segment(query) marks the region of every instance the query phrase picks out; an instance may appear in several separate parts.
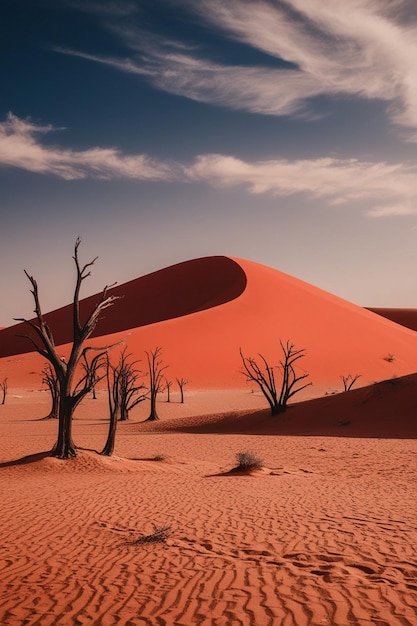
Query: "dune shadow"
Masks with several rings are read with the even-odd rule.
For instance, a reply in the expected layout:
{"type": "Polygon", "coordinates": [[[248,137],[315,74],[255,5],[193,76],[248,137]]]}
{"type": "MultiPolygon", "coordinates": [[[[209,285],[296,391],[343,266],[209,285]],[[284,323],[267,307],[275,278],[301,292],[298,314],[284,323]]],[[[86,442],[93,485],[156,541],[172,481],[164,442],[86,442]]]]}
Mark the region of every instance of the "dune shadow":
{"type": "MultiPolygon", "coordinates": [[[[247,280],[246,273],[236,261],[224,256],[213,256],[188,261],[171,266],[112,288],[111,294],[119,298],[117,306],[109,308],[92,335],[96,337],[124,331],[188,315],[219,306],[239,297],[246,290],[247,280]]],[[[34,345],[21,335],[35,337],[23,322],[1,330],[0,358],[30,352],[34,345]]],[[[67,344],[71,339],[72,304],[45,314],[45,320],[53,331],[56,345],[67,344]]],[[[83,299],[80,303],[81,318],[85,319],[93,309],[99,296],[98,294],[83,299]]]]}

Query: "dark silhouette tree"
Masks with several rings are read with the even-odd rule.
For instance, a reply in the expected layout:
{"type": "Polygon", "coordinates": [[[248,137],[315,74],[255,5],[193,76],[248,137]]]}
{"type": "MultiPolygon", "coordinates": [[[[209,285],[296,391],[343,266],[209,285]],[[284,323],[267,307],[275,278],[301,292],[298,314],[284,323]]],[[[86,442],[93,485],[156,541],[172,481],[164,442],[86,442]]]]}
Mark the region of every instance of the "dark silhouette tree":
{"type": "Polygon", "coordinates": [[[120,400],[120,413],[119,420],[124,421],[129,420],[129,412],[136,406],[147,398],[147,392],[145,384],[139,380],[143,377],[142,372],[135,367],[138,361],[131,362],[127,359],[133,355],[126,355],[126,349],[121,353],[119,362],[115,369],[117,374],[118,383],[120,388],[119,392],[120,400]]]}
{"type": "Polygon", "coordinates": [[[106,358],[106,373],[109,410],[109,428],[106,442],[101,454],[108,456],[112,455],[114,450],[118,417],[120,413],[120,393],[119,374],[116,367],[112,367],[107,353],[106,358]]]}
{"type": "Polygon", "coordinates": [[[295,365],[297,361],[305,356],[305,349],[295,349],[295,345],[288,340],[285,344],[280,340],[280,345],[284,356],[276,367],[270,365],[262,354],[258,354],[260,364],[254,357],[245,357],[240,349],[240,351],[243,367],[242,373],[247,380],[257,384],[269,404],[271,411],[271,415],[277,415],[286,411],[289,399],[313,383],[309,382],[300,386],[300,382],[306,379],[309,375],[308,373],[296,374],[295,365]],[[279,370],[280,380],[280,385],[276,382],[275,370],[279,370]]]}
{"type": "Polygon", "coordinates": [[[165,380],[165,388],[167,391],[167,403],[170,403],[170,390],[172,386],[173,382],[174,381],[168,380],[166,377],[165,380]]]}
{"type": "Polygon", "coordinates": [[[184,403],[184,387],[187,383],[188,385],[188,380],[187,380],[183,378],[176,378],[176,380],[180,390],[180,403],[184,403]]]}
{"type": "Polygon", "coordinates": [[[354,384],[361,376],[361,374],[357,374],[353,377],[350,373],[349,375],[339,377],[342,379],[345,393],[346,392],[351,390],[354,384]]]}
{"type": "Polygon", "coordinates": [[[7,377],[0,381],[0,389],[2,396],[1,406],[2,405],[4,405],[6,400],[7,393],[8,387],[8,381],[7,377]]]}
{"type": "Polygon", "coordinates": [[[142,372],[135,368],[136,362],[131,362],[127,359],[132,355],[126,355],[126,348],[120,354],[119,361],[116,365],[112,365],[107,354],[106,367],[106,371],[109,411],[110,416],[108,436],[104,447],[101,454],[109,456],[114,452],[115,440],[118,420],[123,421],[128,419],[130,410],[147,398],[147,394],[145,385],[139,381],[142,376],[142,372]]]}
{"type": "Polygon", "coordinates": [[[79,264],[78,249],[81,241],[78,237],[75,244],[73,259],[75,263],[76,273],[76,281],[73,298],[72,309],[72,341],[68,361],[61,358],[55,345],[53,334],[46,321],[41,310],[37,282],[25,269],[25,273],[32,286],[31,292],[34,299],[36,317],[35,321],[19,318],[15,320],[27,323],[35,333],[36,339],[26,336],[32,343],[36,351],[51,363],[58,381],[59,389],[58,430],[57,442],[50,453],[54,456],[64,459],[76,456],[76,447],[72,438],[72,426],[73,414],[75,409],[87,393],[91,391],[97,379],[97,372],[103,363],[102,359],[109,346],[98,348],[85,347],[85,343],[95,329],[103,310],[112,305],[118,296],[108,296],[109,285],[104,288],[100,298],[85,321],[81,322],[79,300],[81,287],[84,280],[91,275],[90,267],[97,261],[97,257],[83,266],[79,264]],[[91,357],[92,350],[100,352],[91,357]],[[80,369],[84,370],[83,375],[79,374],[80,369]]]}
{"type": "Polygon", "coordinates": [[[56,376],[55,372],[50,363],[43,368],[42,373],[42,383],[47,386],[51,395],[51,399],[52,403],[50,412],[44,419],[58,419],[59,405],[59,387],[58,380],[56,376]]]}
{"type": "Polygon", "coordinates": [[[162,350],[159,346],[150,352],[146,351],[147,361],[148,365],[149,385],[150,413],[146,421],[155,421],[159,419],[157,412],[156,403],[158,393],[162,392],[165,388],[163,383],[164,379],[163,373],[167,368],[169,366],[163,364],[161,356],[162,350]]]}

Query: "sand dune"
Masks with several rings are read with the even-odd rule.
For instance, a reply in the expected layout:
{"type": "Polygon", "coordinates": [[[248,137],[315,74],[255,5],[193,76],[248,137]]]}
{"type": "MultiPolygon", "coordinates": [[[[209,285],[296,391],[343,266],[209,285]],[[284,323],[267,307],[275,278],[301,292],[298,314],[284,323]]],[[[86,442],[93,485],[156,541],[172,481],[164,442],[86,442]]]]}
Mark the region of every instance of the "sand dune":
{"type": "MultiPolygon", "coordinates": [[[[140,358],[144,350],[161,344],[172,375],[190,378],[183,405],[175,388],[168,404],[165,393],[159,397],[160,423],[145,423],[148,405],[137,405],[128,422],[119,424],[114,457],[104,459],[97,454],[106,440],[108,412],[105,392],[100,390],[96,401],[89,396],[77,410],[72,429],[79,451],[77,458],[64,461],[47,456],[56,438],[57,422],[43,419],[50,409],[49,394],[39,389],[42,359],[16,342],[16,327],[0,330],[0,373],[9,377],[7,404],[0,406],[0,530],[2,538],[0,592],[0,624],[7,626],[115,626],[319,626],[375,625],[414,626],[417,622],[417,516],[414,497],[417,456],[416,332],[281,273],[246,261],[216,257],[180,265],[119,287],[126,296],[113,307],[94,342],[101,344],[125,338],[129,350],[140,358]],[[307,351],[304,365],[314,382],[314,393],[328,395],[291,405],[285,414],[272,419],[259,392],[248,387],[239,372],[239,345],[247,353],[276,354],[279,338],[288,338],[307,351]],[[231,472],[240,451],[251,451],[263,459],[263,468],[249,476],[231,472]],[[342,394],[341,375],[360,373],[363,387],[342,394]],[[166,542],[150,542],[158,527],[166,529],[166,542]]],[[[49,316],[61,342],[65,342],[67,308],[49,316]]]]}
{"type": "MultiPolygon", "coordinates": [[[[239,347],[247,355],[265,354],[273,363],[280,357],[279,339],[290,339],[296,346],[306,350],[306,356],[300,364],[309,374],[314,387],[308,391],[318,396],[341,388],[340,376],[361,374],[360,384],[365,385],[378,380],[409,374],[417,370],[417,334],[387,319],[276,270],[247,261],[222,257],[210,257],[180,264],[118,287],[116,293],[125,296],[107,311],[97,330],[101,337],[94,339],[96,346],[123,340],[135,358],[143,358],[145,351],[161,345],[165,361],[169,365],[168,376],[187,378],[195,389],[241,388],[247,385],[240,371],[239,347]]],[[[39,356],[20,352],[30,349],[30,342],[15,336],[28,331],[19,325],[0,331],[0,368],[9,376],[9,385],[39,387],[39,356]]],[[[47,315],[59,345],[68,339],[70,308],[66,307],[47,315]]],[[[98,297],[90,297],[83,303],[85,312],[98,297]]],[[[64,344],[61,353],[67,354],[64,344]]]]}
{"type": "Polygon", "coordinates": [[[373,312],[410,329],[416,331],[417,329],[417,309],[393,308],[376,308],[368,307],[368,311],[369,310],[373,312]]]}

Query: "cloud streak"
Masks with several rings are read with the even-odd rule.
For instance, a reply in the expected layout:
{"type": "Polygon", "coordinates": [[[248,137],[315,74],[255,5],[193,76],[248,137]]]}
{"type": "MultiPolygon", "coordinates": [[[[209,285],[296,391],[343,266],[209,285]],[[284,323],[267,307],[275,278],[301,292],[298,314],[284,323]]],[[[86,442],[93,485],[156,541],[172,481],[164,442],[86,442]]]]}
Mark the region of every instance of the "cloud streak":
{"type": "Polygon", "coordinates": [[[300,193],[315,198],[323,198],[330,204],[337,205],[348,204],[353,207],[365,204],[372,206],[367,211],[368,216],[379,217],[394,215],[408,215],[417,213],[417,168],[398,164],[363,162],[356,159],[341,159],[329,158],[289,160],[284,159],[252,162],[246,162],[232,156],[211,154],[199,156],[191,167],[186,171],[191,180],[205,181],[215,186],[225,187],[244,186],[253,194],[268,193],[277,196],[286,196],[300,193]]]}
{"type": "Polygon", "coordinates": [[[117,149],[96,147],[82,151],[76,151],[55,146],[45,146],[37,139],[42,135],[58,130],[50,125],[45,126],[37,125],[29,120],[23,120],[9,112],[5,122],[0,123],[0,164],[4,166],[10,166],[36,173],[53,175],[67,180],[89,178],[108,179],[118,177],[140,180],[170,180],[175,176],[172,167],[141,154],[137,155],[122,155],[117,149]]]}
{"type": "Polygon", "coordinates": [[[23,120],[10,113],[0,125],[0,166],[7,166],[45,175],[51,175],[67,180],[90,178],[107,179],[126,178],[141,181],[181,181],[185,183],[205,183],[217,187],[243,187],[253,194],[269,194],[275,196],[289,196],[302,193],[311,198],[321,198],[329,204],[365,208],[370,217],[384,217],[392,215],[409,215],[417,212],[417,167],[379,162],[365,162],[354,159],[340,159],[330,158],[287,160],[282,159],[248,162],[231,155],[215,154],[198,155],[192,164],[157,161],[146,155],[124,155],[117,149],[95,147],[82,151],[42,145],[41,136],[56,129],[49,125],[37,125],[29,120],[23,120]]]}
{"type": "Polygon", "coordinates": [[[267,54],[270,58],[291,63],[292,67],[228,65],[217,63],[190,49],[156,37],[152,41],[142,33],[135,33],[131,28],[118,30],[119,35],[133,52],[130,59],[107,58],[100,55],[88,55],[89,59],[108,64],[120,70],[145,76],[157,88],[198,101],[264,114],[277,115],[308,114],[309,100],[316,96],[344,96],[385,101],[394,123],[417,130],[417,14],[410,0],[333,0],[327,3],[320,0],[286,0],[272,2],[264,0],[202,0],[198,3],[183,0],[184,5],[198,14],[204,23],[215,27],[231,39],[267,54]]]}

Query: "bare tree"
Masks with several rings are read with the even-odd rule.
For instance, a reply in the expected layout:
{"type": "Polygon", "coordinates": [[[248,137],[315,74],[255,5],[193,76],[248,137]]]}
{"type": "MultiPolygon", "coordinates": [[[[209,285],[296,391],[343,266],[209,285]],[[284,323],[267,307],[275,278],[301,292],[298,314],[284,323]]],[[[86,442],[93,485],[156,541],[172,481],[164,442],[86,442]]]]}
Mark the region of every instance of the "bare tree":
{"type": "Polygon", "coordinates": [[[70,354],[67,362],[61,358],[55,345],[53,334],[45,320],[41,310],[37,282],[25,269],[25,273],[32,286],[31,292],[34,297],[36,320],[34,321],[23,318],[15,320],[27,323],[35,333],[36,339],[26,336],[32,343],[36,351],[49,361],[53,368],[59,384],[58,434],[56,444],[50,453],[54,456],[64,459],[76,456],[76,447],[72,438],[72,422],[74,410],[88,392],[92,390],[96,380],[98,368],[103,364],[102,358],[109,346],[102,348],[85,347],[85,342],[92,334],[104,309],[112,305],[118,296],[108,296],[109,285],[104,288],[100,298],[87,318],[85,322],[81,322],[79,301],[80,291],[83,281],[91,275],[90,267],[95,263],[97,257],[82,267],[79,262],[78,249],[81,241],[78,237],[75,244],[73,259],[75,263],[76,273],[76,281],[73,298],[72,311],[72,340],[70,354]],[[77,381],[78,365],[83,365],[84,373],[77,381]],[[101,351],[91,358],[91,350],[101,351]]]}
{"type": "Polygon", "coordinates": [[[180,403],[184,403],[184,387],[187,383],[188,385],[188,380],[187,380],[183,378],[176,378],[176,380],[180,390],[180,397],[181,395],[180,403]]]}
{"type": "Polygon", "coordinates": [[[109,410],[110,417],[108,434],[106,442],[101,454],[109,456],[114,452],[115,440],[118,419],[123,421],[128,419],[130,410],[147,398],[146,386],[142,383],[138,382],[142,374],[135,366],[136,362],[129,362],[128,359],[130,355],[126,355],[126,348],[120,353],[119,362],[115,365],[111,365],[110,361],[107,354],[106,367],[106,372],[108,396],[109,410]]]}
{"type": "Polygon", "coordinates": [[[116,367],[112,367],[107,353],[106,358],[106,371],[109,411],[109,426],[107,440],[101,454],[109,456],[113,454],[114,449],[118,418],[120,411],[120,396],[119,373],[116,367]]]}
{"type": "Polygon", "coordinates": [[[361,376],[361,374],[357,374],[353,377],[350,373],[349,375],[339,377],[342,379],[344,387],[344,391],[350,391],[354,384],[361,376]]]}
{"type": "Polygon", "coordinates": [[[59,385],[57,377],[55,371],[49,362],[42,371],[42,383],[46,385],[50,391],[52,404],[50,412],[44,419],[58,419],[59,403],[59,385]]]}
{"type": "Polygon", "coordinates": [[[174,381],[168,380],[166,377],[165,380],[165,388],[167,391],[167,403],[170,403],[170,390],[172,386],[173,382],[174,381]]]}
{"type": "Polygon", "coordinates": [[[124,421],[128,420],[130,411],[141,402],[147,398],[147,392],[145,384],[139,380],[144,376],[141,371],[135,367],[139,361],[129,362],[128,358],[132,355],[126,355],[126,350],[122,350],[119,362],[115,369],[118,375],[118,381],[120,389],[119,393],[120,397],[120,420],[124,421]]]}
{"type": "Polygon", "coordinates": [[[1,405],[4,405],[6,400],[7,393],[8,387],[8,381],[7,377],[0,381],[0,390],[2,394],[2,398],[1,405]]]}
{"type": "Polygon", "coordinates": [[[259,353],[260,364],[254,357],[245,357],[240,349],[240,351],[243,367],[242,373],[248,381],[252,381],[256,383],[267,400],[271,409],[271,415],[277,415],[286,411],[289,399],[302,390],[312,384],[311,382],[305,384],[299,385],[300,382],[306,379],[309,375],[308,373],[297,374],[295,370],[295,363],[305,356],[305,349],[295,349],[295,345],[288,340],[285,344],[280,340],[280,345],[283,353],[283,357],[279,362],[278,367],[270,366],[263,355],[259,353]],[[277,386],[275,374],[277,368],[280,373],[280,387],[277,386]]]}
{"type": "Polygon", "coordinates": [[[148,366],[149,384],[150,414],[146,421],[155,421],[159,419],[157,412],[156,405],[157,395],[164,390],[164,386],[163,382],[164,378],[163,373],[167,368],[169,366],[163,364],[161,356],[162,350],[160,347],[156,347],[155,349],[149,352],[146,351],[148,366]]]}

